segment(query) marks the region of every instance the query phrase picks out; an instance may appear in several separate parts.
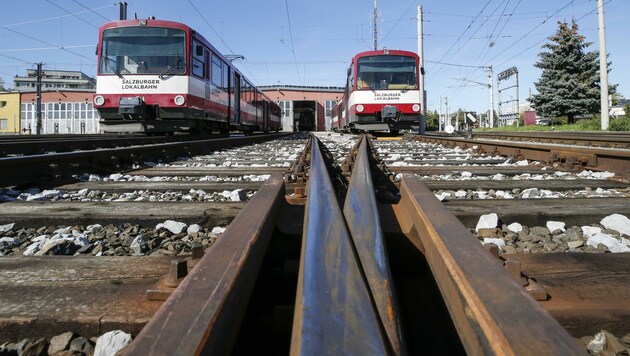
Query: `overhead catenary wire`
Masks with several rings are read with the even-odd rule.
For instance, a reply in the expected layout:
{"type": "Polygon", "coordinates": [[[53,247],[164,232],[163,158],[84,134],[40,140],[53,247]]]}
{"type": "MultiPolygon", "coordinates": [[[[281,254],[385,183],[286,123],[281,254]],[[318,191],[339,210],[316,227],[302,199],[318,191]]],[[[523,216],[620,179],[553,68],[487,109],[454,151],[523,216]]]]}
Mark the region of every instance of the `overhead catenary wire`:
{"type": "MultiPolygon", "coordinates": [[[[231,48],[224,40],[222,37],[210,23],[205,17],[192,2],[191,0],[187,0],[188,2],[195,11],[208,26],[218,38],[221,42],[230,52],[230,53],[234,55],[235,53],[231,48]]],[[[251,79],[251,80],[256,81],[254,75],[247,69],[245,65],[243,65],[244,70],[248,73],[251,79]]]]}
{"type": "MultiPolygon", "coordinates": [[[[500,66],[505,64],[509,62],[518,57],[524,53],[535,47],[548,40],[548,37],[545,38],[529,46],[520,52],[501,63],[498,65],[500,66]]],[[[588,16],[593,14],[597,12],[597,8],[582,16],[574,21],[578,22],[588,16]]],[[[614,0],[608,0],[603,4],[607,4],[613,1],[614,0]]]]}
{"type": "MultiPolygon", "coordinates": [[[[548,16],[541,22],[535,26],[522,36],[518,39],[510,44],[507,48],[503,49],[503,52],[507,51],[525,38],[531,33],[543,25],[550,19],[559,13],[563,10],[571,5],[576,1],[574,0],[570,0],[569,2],[557,10],[552,14],[548,16]]],[[[488,62],[492,63],[492,62],[503,54],[504,53],[501,53],[496,56],[490,59],[488,62]]]]}
{"type": "MultiPolygon", "coordinates": [[[[499,37],[505,28],[512,18],[516,10],[519,6],[523,0],[519,0],[517,4],[514,7],[511,12],[507,17],[501,28],[497,33],[496,36],[494,34],[498,25],[501,20],[497,21],[496,25],[492,32],[490,37],[499,38],[499,37]]],[[[490,42],[488,39],[484,48],[475,61],[475,63],[479,63],[483,62],[486,57],[494,46],[490,47],[490,42]]],[[[468,72],[465,76],[465,78],[473,74],[477,70],[473,70],[468,72]]],[[[503,15],[509,4],[509,0],[504,9],[503,15]]]]}
{"type": "Polygon", "coordinates": [[[381,42],[385,42],[384,41],[389,35],[397,26],[401,20],[407,13],[416,2],[416,0],[412,0],[408,7],[407,8],[396,21],[394,24],[385,35],[381,40],[381,42]]]}
{"type": "Polygon", "coordinates": [[[98,29],[99,28],[86,20],[78,16],[73,14],[68,10],[64,8],[59,5],[54,3],[50,0],[46,0],[47,2],[56,7],[62,10],[75,17],[81,21],[94,28],[98,29]]]}
{"type": "Polygon", "coordinates": [[[300,83],[302,83],[302,79],[300,74],[299,67],[297,63],[297,59],[296,57],[294,44],[292,30],[290,15],[288,4],[288,0],[285,0],[285,5],[289,31],[291,46],[290,50],[291,50],[295,64],[296,69],[298,77],[300,83]]]}
{"type": "Polygon", "coordinates": [[[73,16],[78,17],[78,15],[84,14],[89,12],[93,12],[96,10],[100,10],[111,7],[118,6],[115,4],[113,5],[108,5],[77,12],[73,12],[66,15],[57,16],[38,19],[9,24],[2,25],[6,27],[11,27],[25,25],[33,24],[35,23],[56,20],[60,18],[71,17],[73,16]]]}
{"type": "MultiPolygon", "coordinates": [[[[508,47],[504,49],[498,54],[494,57],[487,61],[487,63],[491,63],[495,60],[501,56],[505,54],[505,52],[530,35],[537,29],[539,28],[552,18],[554,17],[568,7],[576,3],[576,0],[570,0],[563,6],[555,10],[552,14],[548,15],[539,23],[532,28],[517,40],[511,43],[508,47]]],[[[545,38],[530,46],[516,55],[511,57],[507,60],[503,62],[495,67],[499,67],[512,60],[528,50],[538,45],[546,40],[548,37],[547,35],[545,38]]],[[[451,88],[444,91],[441,96],[445,95],[448,92],[452,92],[457,93],[461,90],[451,88]]],[[[589,14],[586,14],[580,18],[583,18],[589,14]]],[[[473,73],[470,73],[465,76],[469,76],[473,73]]],[[[597,10],[589,12],[592,13],[597,10]]],[[[477,70],[474,68],[473,72],[477,70]]]]}
{"type": "MultiPolygon", "coordinates": [[[[453,43],[442,56],[438,61],[439,62],[443,62],[444,60],[451,50],[459,41],[466,33],[471,27],[479,16],[482,14],[485,9],[490,3],[493,0],[488,0],[481,10],[479,11],[475,17],[462,33],[453,43]]],[[[440,66],[429,80],[427,83],[427,85],[431,83],[432,79],[436,77],[434,76],[440,71],[443,66],[440,66]]]]}
{"type": "Polygon", "coordinates": [[[6,27],[4,26],[0,26],[0,28],[1,28],[5,30],[19,35],[30,39],[47,45],[53,47],[57,47],[58,49],[72,54],[83,58],[88,60],[93,61],[93,58],[89,58],[83,55],[63,47],[57,46],[46,41],[41,40],[37,38],[20,32],[6,27]]]}
{"type": "Polygon", "coordinates": [[[108,22],[112,20],[105,17],[91,9],[82,4],[78,1],[76,0],[72,0],[73,2],[86,9],[98,16],[102,18],[108,22]]]}

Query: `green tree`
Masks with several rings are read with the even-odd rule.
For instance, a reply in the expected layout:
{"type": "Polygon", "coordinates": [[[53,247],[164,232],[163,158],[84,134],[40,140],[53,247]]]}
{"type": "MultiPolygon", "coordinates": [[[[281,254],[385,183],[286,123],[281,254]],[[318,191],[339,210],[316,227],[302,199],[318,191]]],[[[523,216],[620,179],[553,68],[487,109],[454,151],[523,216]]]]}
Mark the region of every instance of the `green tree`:
{"type": "Polygon", "coordinates": [[[623,94],[616,92],[614,93],[612,93],[611,96],[612,105],[618,105],[620,101],[624,100],[625,98],[623,94]]]}
{"type": "Polygon", "coordinates": [[[439,115],[437,111],[427,111],[425,115],[426,129],[428,131],[437,131],[439,123],[438,124],[439,119],[439,115]]]}
{"type": "Polygon", "coordinates": [[[5,87],[5,83],[3,79],[1,77],[0,79],[0,91],[7,91],[7,88],[5,87]]]}
{"type": "MultiPolygon", "coordinates": [[[[585,41],[585,37],[578,33],[578,25],[573,19],[570,26],[566,21],[558,22],[559,27],[557,32],[549,38],[550,42],[541,47],[550,50],[539,53],[539,60],[534,66],[542,70],[541,78],[534,84],[539,93],[531,96],[532,106],[542,115],[551,118],[566,117],[569,123],[574,123],[576,116],[599,113],[600,101],[599,51],[588,52],[584,50],[593,43],[585,41]]],[[[615,92],[616,85],[612,85],[608,88],[611,95],[615,92]]]]}

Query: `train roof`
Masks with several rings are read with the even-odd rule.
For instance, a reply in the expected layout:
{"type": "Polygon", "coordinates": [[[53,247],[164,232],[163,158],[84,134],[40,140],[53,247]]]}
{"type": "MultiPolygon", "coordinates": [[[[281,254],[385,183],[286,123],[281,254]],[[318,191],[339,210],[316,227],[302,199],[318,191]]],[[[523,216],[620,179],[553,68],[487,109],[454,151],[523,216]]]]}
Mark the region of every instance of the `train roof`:
{"type": "Polygon", "coordinates": [[[354,61],[359,58],[368,56],[383,55],[402,55],[407,56],[418,57],[418,53],[404,50],[397,50],[383,49],[381,50],[375,50],[362,52],[358,53],[353,57],[353,61],[354,61]]]}
{"type": "Polygon", "coordinates": [[[108,22],[100,26],[99,30],[101,31],[105,29],[112,28],[124,27],[143,26],[152,26],[174,28],[185,30],[191,30],[191,28],[185,24],[173,21],[166,20],[148,19],[130,19],[128,20],[120,20],[108,22]]]}

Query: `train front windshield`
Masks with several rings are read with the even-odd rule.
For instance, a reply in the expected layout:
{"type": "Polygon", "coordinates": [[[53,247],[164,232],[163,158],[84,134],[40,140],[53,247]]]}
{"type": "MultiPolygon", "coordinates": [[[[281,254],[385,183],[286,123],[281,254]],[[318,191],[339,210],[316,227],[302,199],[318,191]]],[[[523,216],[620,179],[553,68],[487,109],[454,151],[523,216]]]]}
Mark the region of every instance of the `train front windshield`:
{"type": "Polygon", "coordinates": [[[100,65],[100,74],[114,74],[118,75],[131,74],[154,74],[163,75],[184,74],[186,67],[186,57],[185,53],[186,36],[183,30],[155,27],[131,27],[113,28],[105,30],[102,37],[100,65]]]}
{"type": "Polygon", "coordinates": [[[358,59],[357,74],[357,89],[362,90],[386,89],[393,90],[409,90],[418,89],[418,83],[416,63],[415,58],[407,56],[387,55],[378,55],[376,56],[362,57],[358,59]]]}

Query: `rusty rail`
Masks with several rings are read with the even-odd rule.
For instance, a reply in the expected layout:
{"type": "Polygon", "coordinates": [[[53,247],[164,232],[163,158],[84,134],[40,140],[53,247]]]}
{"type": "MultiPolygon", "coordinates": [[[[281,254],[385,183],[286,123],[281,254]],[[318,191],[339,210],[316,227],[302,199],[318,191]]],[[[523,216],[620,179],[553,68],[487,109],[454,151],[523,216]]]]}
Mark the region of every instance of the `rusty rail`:
{"type": "Polygon", "coordinates": [[[404,174],[401,184],[401,202],[393,207],[403,230],[417,248],[423,252],[428,262],[465,349],[470,354],[520,355],[525,354],[585,354],[584,350],[553,317],[531,298],[502,265],[485,250],[479,242],[435,196],[432,192],[413,175],[404,174]]]}
{"type": "Polygon", "coordinates": [[[284,196],[284,181],[278,173],[270,177],[241,212],[229,226],[222,236],[195,267],[126,350],[129,355],[182,355],[211,354],[222,355],[230,353],[257,277],[259,269],[268,246],[284,196]]]}
{"type": "Polygon", "coordinates": [[[475,140],[447,137],[439,137],[424,135],[415,135],[412,139],[425,142],[433,142],[448,146],[458,146],[464,148],[469,148],[476,146],[478,151],[514,157],[521,159],[535,160],[550,163],[560,163],[567,169],[573,169],[578,168],[610,171],[625,176],[630,175],[630,151],[626,149],[618,149],[549,144],[516,142],[492,140],[475,140]]]}
{"type": "Polygon", "coordinates": [[[479,138],[518,141],[543,142],[549,143],[600,147],[617,148],[630,148],[630,136],[627,132],[587,131],[582,132],[568,131],[563,131],[523,132],[479,132],[475,131],[472,137],[479,138]]]}
{"type": "MultiPolygon", "coordinates": [[[[304,216],[300,262],[290,343],[290,354],[407,354],[407,349],[394,287],[381,225],[369,161],[368,138],[362,139],[354,161],[351,181],[342,211],[330,179],[333,169],[325,164],[320,143],[314,136],[310,141],[310,164],[305,176],[308,187],[304,216]]],[[[403,233],[426,258],[462,344],[468,353],[506,355],[533,354],[584,354],[584,349],[528,293],[502,264],[482,247],[478,241],[434,195],[428,188],[412,175],[404,174],[400,188],[401,200],[391,206],[403,233]]],[[[232,351],[278,217],[285,203],[283,180],[279,175],[273,175],[232,223],[223,235],[200,261],[126,350],[128,354],[138,355],[205,354],[227,354],[232,351]]]]}
{"type": "Polygon", "coordinates": [[[379,315],[395,355],[406,354],[399,312],[390,269],[387,251],[380,222],[374,186],[368,156],[370,154],[367,136],[363,136],[360,141],[358,150],[343,210],[347,224],[379,315]]]}
{"type": "Polygon", "coordinates": [[[334,192],[327,169],[321,154],[318,139],[312,139],[310,176],[308,180],[309,192],[304,221],[303,239],[291,344],[291,354],[386,354],[389,348],[387,340],[383,334],[378,315],[372,303],[369,290],[363,278],[349,233],[334,192]]]}
{"type": "Polygon", "coordinates": [[[179,156],[202,154],[219,147],[234,146],[262,142],[289,135],[284,133],[266,135],[212,139],[204,139],[172,143],[161,143],[141,146],[101,149],[96,150],[32,155],[15,157],[0,157],[0,187],[10,186],[18,184],[58,182],[71,179],[72,174],[115,172],[129,168],[134,164],[142,164],[143,162],[161,159],[165,161],[172,160],[179,156]]]}

